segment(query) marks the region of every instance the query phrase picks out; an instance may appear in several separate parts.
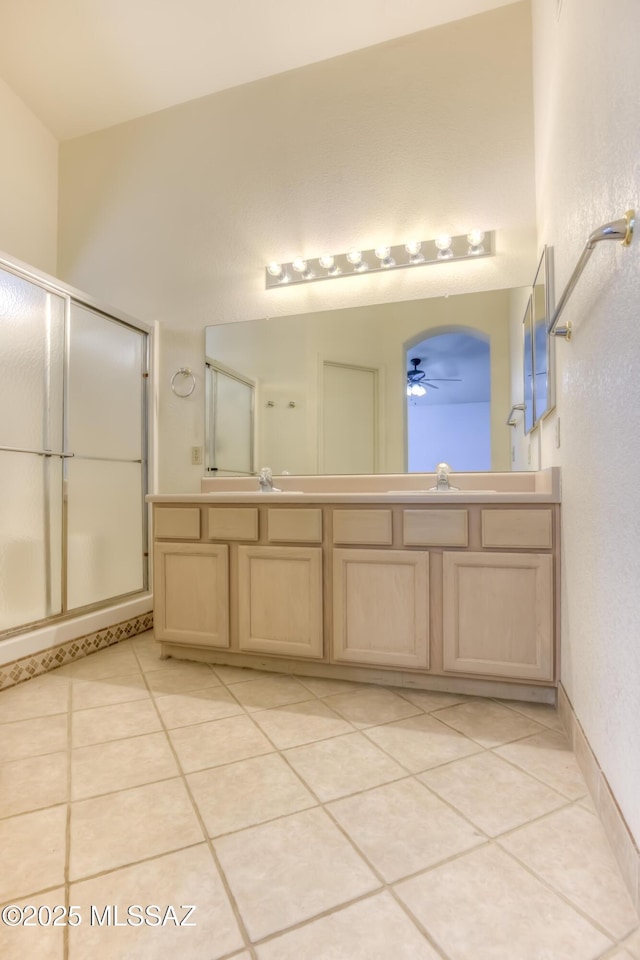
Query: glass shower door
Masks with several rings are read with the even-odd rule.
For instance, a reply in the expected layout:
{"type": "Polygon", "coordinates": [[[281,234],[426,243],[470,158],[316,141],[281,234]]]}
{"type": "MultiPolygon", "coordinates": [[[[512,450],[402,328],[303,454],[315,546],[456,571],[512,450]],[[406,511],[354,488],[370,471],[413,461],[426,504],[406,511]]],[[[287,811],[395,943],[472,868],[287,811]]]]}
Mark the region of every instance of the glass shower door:
{"type": "Polygon", "coordinates": [[[63,445],[63,377],[65,297],[27,279],[0,268],[0,632],[45,619],[62,611],[62,511],[63,445]]]}
{"type": "Polygon", "coordinates": [[[72,301],[70,314],[68,390],[67,395],[68,443],[75,456],[67,462],[67,605],[70,610],[139,591],[146,587],[146,542],[144,496],[146,477],[145,397],[146,393],[146,336],[143,332],[72,301]]]}

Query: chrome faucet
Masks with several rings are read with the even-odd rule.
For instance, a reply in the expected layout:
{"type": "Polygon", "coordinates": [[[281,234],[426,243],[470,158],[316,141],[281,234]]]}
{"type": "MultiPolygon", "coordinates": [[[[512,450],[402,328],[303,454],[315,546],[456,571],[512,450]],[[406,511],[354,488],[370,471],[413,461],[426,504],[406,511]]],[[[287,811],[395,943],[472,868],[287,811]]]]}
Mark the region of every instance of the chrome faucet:
{"type": "Polygon", "coordinates": [[[449,478],[451,467],[446,462],[441,462],[436,467],[436,486],[429,489],[444,492],[459,489],[451,485],[449,478]]]}
{"type": "Polygon", "coordinates": [[[281,492],[281,490],[273,485],[273,477],[271,468],[267,467],[262,467],[258,478],[261,491],[265,493],[272,492],[281,492]]]}

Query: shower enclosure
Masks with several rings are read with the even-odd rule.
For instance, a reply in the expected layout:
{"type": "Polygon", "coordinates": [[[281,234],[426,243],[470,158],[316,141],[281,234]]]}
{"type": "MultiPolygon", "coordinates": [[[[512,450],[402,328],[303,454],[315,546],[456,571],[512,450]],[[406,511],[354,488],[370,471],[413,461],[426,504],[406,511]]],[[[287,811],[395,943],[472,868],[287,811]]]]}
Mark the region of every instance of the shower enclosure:
{"type": "Polygon", "coordinates": [[[97,609],[148,589],[146,510],[144,499],[147,487],[148,329],[109,314],[60,284],[0,260],[0,638],[74,614],[97,609]]]}

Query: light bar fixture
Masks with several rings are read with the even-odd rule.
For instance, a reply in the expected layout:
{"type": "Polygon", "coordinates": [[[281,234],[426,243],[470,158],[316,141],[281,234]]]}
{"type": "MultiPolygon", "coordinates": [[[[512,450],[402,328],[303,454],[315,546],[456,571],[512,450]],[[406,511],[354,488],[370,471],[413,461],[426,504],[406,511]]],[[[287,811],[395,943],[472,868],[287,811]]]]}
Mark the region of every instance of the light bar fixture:
{"type": "Polygon", "coordinates": [[[306,282],[343,277],[366,272],[370,273],[488,256],[493,255],[493,232],[485,232],[479,229],[472,229],[466,234],[453,237],[444,233],[429,241],[410,240],[405,244],[393,246],[382,244],[370,250],[352,249],[342,255],[325,253],[314,259],[299,257],[288,263],[270,262],[265,269],[265,286],[269,288],[306,282]]]}

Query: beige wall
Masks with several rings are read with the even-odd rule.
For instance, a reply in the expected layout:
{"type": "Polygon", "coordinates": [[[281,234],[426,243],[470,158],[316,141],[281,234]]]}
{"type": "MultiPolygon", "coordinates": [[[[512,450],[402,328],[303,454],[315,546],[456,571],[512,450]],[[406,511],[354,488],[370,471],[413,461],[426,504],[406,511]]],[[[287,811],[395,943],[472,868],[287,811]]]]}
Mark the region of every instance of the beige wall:
{"type": "MultiPolygon", "coordinates": [[[[637,411],[640,407],[640,326],[638,322],[640,283],[640,241],[637,236],[630,249],[607,241],[596,249],[563,316],[575,326],[571,343],[557,342],[557,411],[542,426],[543,467],[558,461],[562,465],[563,518],[562,681],[629,826],[640,844],[640,640],[640,448],[637,411]],[[561,449],[554,447],[555,418],[561,417],[561,449]]],[[[560,18],[550,0],[533,0],[537,194],[540,243],[554,246],[557,295],[563,290],[588,235],[600,225],[621,216],[628,207],[640,205],[639,159],[640,153],[640,63],[637,56],[638,0],[604,0],[563,0],[560,18]]]]}
{"type": "Polygon", "coordinates": [[[204,411],[202,370],[204,327],[208,324],[510,287],[529,282],[535,265],[535,232],[529,3],[520,3],[227,91],[61,145],[60,270],[64,279],[145,321],[160,323],[159,417],[160,488],[165,492],[198,490],[201,468],[190,466],[190,445],[202,442],[204,411]],[[483,260],[349,278],[297,288],[264,290],[265,262],[373,246],[386,237],[392,244],[415,236],[426,239],[443,230],[460,234],[476,223],[496,231],[497,256],[483,260]],[[178,400],[169,389],[170,376],[181,365],[198,371],[198,388],[189,400],[178,400]]]}
{"type": "Polygon", "coordinates": [[[0,152],[0,251],[52,274],[56,273],[57,227],[57,210],[58,142],[45,126],[40,122],[4,81],[0,78],[0,128],[2,132],[2,148],[0,152]]]}

